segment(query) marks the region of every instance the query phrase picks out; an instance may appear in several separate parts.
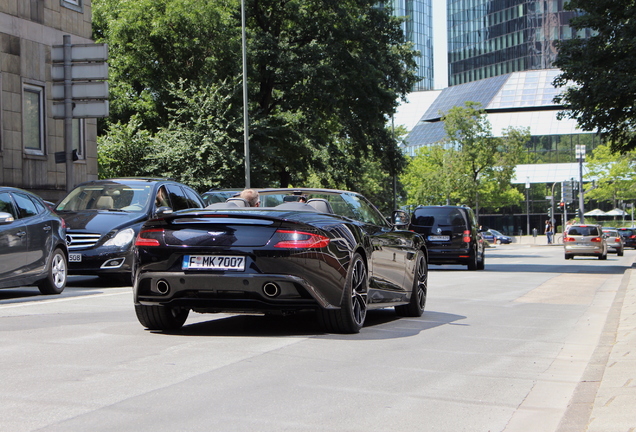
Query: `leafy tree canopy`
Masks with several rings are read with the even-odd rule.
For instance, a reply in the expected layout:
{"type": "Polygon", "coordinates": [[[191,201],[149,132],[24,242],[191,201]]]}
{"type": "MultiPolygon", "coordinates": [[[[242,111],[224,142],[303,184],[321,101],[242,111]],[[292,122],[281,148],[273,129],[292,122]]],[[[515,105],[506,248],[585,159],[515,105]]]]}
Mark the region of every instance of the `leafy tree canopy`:
{"type": "Polygon", "coordinates": [[[569,10],[578,10],[583,13],[570,21],[570,26],[576,30],[591,29],[594,35],[587,39],[576,38],[559,42],[559,55],[554,65],[563,71],[554,81],[555,86],[564,88],[563,93],[554,100],[564,105],[566,110],[561,112],[560,116],[576,119],[582,129],[588,131],[598,131],[602,136],[611,140],[613,150],[623,152],[636,148],[636,136],[634,132],[634,123],[636,119],[636,86],[634,46],[636,46],[636,3],[632,0],[572,0],[566,5],[569,10]]]}
{"type": "Polygon", "coordinates": [[[593,182],[590,182],[585,185],[586,190],[584,195],[586,200],[591,200],[612,202],[614,208],[618,207],[618,200],[631,200],[636,199],[636,151],[632,150],[622,155],[611,150],[611,145],[606,144],[597,147],[593,152],[592,156],[587,162],[588,171],[587,176],[597,179],[593,182]]]}
{"type": "Polygon", "coordinates": [[[514,170],[522,154],[524,144],[528,142],[531,133],[525,129],[508,128],[503,133],[503,137],[494,137],[484,111],[475,102],[467,102],[464,107],[454,107],[442,117],[447,137],[444,142],[434,145],[420,148],[401,178],[408,193],[408,204],[414,205],[441,204],[469,204],[477,209],[486,206],[494,210],[506,205],[517,204],[524,196],[510,185],[514,170]]]}
{"type": "MultiPolygon", "coordinates": [[[[251,174],[253,187],[300,185],[312,179],[328,186],[339,177],[336,184],[355,185],[363,164],[370,164],[385,173],[384,179],[401,170],[406,161],[397,148],[397,140],[385,124],[395,111],[399,98],[404,97],[416,81],[413,47],[405,43],[400,21],[370,0],[246,0],[251,174]]],[[[202,188],[214,186],[242,187],[244,161],[242,152],[241,35],[240,5],[238,0],[215,1],[185,0],[93,0],[96,41],[109,43],[111,72],[111,116],[105,127],[111,134],[134,118],[138,120],[134,131],[144,130],[152,135],[150,154],[141,161],[155,175],[187,176],[188,180],[202,188]],[[194,99],[211,97],[209,102],[194,99]]],[[[389,190],[376,184],[369,190],[389,190]]],[[[101,143],[113,142],[102,138],[101,143]]]]}

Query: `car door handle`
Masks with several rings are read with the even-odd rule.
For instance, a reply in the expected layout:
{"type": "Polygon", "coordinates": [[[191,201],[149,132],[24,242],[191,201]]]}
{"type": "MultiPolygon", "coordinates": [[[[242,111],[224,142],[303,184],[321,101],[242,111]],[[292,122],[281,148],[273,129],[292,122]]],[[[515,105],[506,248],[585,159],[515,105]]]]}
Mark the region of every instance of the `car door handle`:
{"type": "Polygon", "coordinates": [[[43,227],[44,231],[48,231],[47,232],[51,230],[51,226],[45,226],[43,227]]]}
{"type": "Polygon", "coordinates": [[[22,232],[18,232],[15,234],[19,237],[22,237],[26,235],[26,231],[20,231],[22,232]]]}

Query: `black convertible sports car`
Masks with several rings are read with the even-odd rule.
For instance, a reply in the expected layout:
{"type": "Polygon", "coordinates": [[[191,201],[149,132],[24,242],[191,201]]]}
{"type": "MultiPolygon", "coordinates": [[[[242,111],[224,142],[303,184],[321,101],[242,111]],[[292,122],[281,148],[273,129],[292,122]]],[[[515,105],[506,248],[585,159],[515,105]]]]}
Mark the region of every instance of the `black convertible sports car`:
{"type": "Polygon", "coordinates": [[[390,222],[363,196],[352,192],[318,189],[259,189],[261,206],[249,208],[237,206],[246,204],[235,197],[202,210],[183,210],[145,222],[136,240],[133,289],[136,314],[141,324],[151,330],[172,330],[180,328],[186,320],[190,310],[201,313],[291,313],[303,310],[315,310],[326,332],[357,333],[364,324],[367,309],[394,307],[399,316],[421,316],[425,306],[428,280],[427,249],[420,235],[407,230],[408,214],[395,211],[390,222]],[[296,201],[301,197],[308,202],[296,201]]]}

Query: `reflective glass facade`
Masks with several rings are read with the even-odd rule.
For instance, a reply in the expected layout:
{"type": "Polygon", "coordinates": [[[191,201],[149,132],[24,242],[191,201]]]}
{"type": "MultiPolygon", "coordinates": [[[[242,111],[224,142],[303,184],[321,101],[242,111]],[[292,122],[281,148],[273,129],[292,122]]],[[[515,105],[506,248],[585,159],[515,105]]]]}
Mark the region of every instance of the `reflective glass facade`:
{"type": "Polygon", "coordinates": [[[385,6],[391,8],[394,16],[403,17],[407,19],[402,25],[405,36],[407,41],[413,43],[414,50],[419,51],[420,55],[415,58],[417,65],[417,75],[422,79],[414,85],[413,91],[430,90],[434,88],[433,63],[433,41],[432,18],[432,0],[390,0],[379,3],[381,7],[385,6]]]}
{"type": "Polygon", "coordinates": [[[578,12],[564,11],[564,4],[568,0],[448,0],[448,35],[449,85],[456,85],[513,72],[550,68],[557,55],[555,41],[569,39],[577,36],[590,37],[589,29],[578,34],[568,25],[570,20],[578,12]]]}

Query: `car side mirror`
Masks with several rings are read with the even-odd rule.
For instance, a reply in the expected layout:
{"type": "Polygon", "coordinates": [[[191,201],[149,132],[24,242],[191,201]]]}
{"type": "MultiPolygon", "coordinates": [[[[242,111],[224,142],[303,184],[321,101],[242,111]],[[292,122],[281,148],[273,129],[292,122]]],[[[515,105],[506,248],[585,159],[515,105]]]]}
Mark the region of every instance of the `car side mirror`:
{"type": "Polygon", "coordinates": [[[394,226],[399,229],[407,229],[407,228],[409,224],[409,217],[407,213],[401,210],[397,210],[393,212],[392,216],[391,221],[394,226]]]}
{"type": "Polygon", "coordinates": [[[165,206],[158,207],[155,213],[156,216],[162,216],[164,215],[173,213],[173,209],[169,207],[165,206]]]}
{"type": "Polygon", "coordinates": [[[4,212],[0,212],[0,224],[5,225],[12,223],[15,220],[12,214],[4,212]]]}

